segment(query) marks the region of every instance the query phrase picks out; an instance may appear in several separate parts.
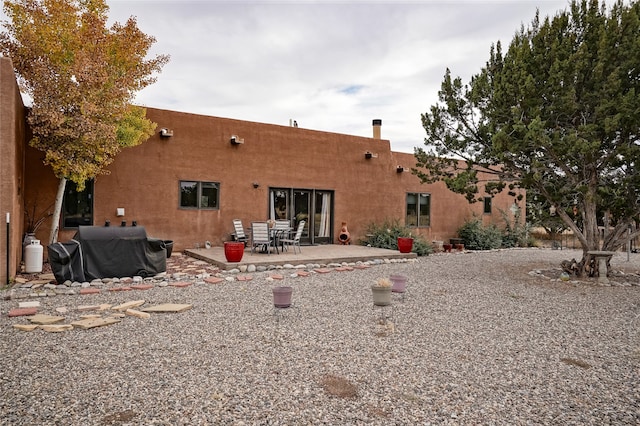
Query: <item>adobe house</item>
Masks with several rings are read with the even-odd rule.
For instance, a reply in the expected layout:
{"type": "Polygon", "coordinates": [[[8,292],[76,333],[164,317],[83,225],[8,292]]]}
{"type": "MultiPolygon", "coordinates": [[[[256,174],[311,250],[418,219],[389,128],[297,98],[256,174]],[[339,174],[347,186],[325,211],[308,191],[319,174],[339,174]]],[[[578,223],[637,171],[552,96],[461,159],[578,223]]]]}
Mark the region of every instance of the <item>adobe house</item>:
{"type": "MultiPolygon", "coordinates": [[[[367,225],[394,218],[415,228],[413,233],[423,235],[428,241],[455,238],[457,229],[475,214],[486,222],[502,223],[500,210],[508,211],[514,199],[503,193],[484,203],[468,204],[464,197],[451,192],[441,183],[425,185],[409,171],[416,164],[413,154],[391,151],[390,142],[381,138],[382,120],[373,120],[372,137],[361,137],[300,128],[296,126],[258,123],[151,108],[147,108],[147,117],[158,124],[155,135],[138,147],[123,149],[108,169],[110,174],[98,176],[83,193],[76,192],[73,183],[67,186],[58,240],[65,241],[73,236],[78,225],[104,225],[107,220],[113,226],[137,224],[145,227],[149,236],[174,241],[174,250],[178,251],[208,242],[218,246],[231,238],[233,219],[241,219],[246,228],[252,222],[275,218],[291,218],[293,226],[299,220],[307,220],[302,244],[332,244],[337,241],[342,222],[347,222],[354,244],[365,234],[367,225]]],[[[25,120],[26,115],[10,60],[0,57],[0,96],[1,212],[10,214],[9,252],[6,243],[6,229],[2,230],[0,280],[6,283],[7,271],[4,260],[8,259],[10,277],[14,276],[20,265],[25,224],[25,210],[46,213],[54,201],[58,181],[42,162],[43,154],[28,146],[28,130],[25,120]]],[[[45,221],[35,235],[45,246],[49,235],[50,221],[45,221]]]]}

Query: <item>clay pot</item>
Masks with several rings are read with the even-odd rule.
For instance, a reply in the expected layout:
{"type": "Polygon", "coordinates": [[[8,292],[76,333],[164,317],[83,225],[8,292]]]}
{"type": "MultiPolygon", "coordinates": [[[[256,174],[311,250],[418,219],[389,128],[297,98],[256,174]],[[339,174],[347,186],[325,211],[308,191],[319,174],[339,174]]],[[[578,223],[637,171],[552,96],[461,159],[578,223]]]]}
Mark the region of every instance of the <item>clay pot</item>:
{"type": "Polygon", "coordinates": [[[410,253],[412,249],[413,242],[413,238],[405,237],[398,237],[397,240],[398,250],[402,253],[410,253]]]}
{"type": "Polygon", "coordinates": [[[450,244],[443,244],[443,248],[445,252],[451,252],[452,248],[452,245],[450,244]]]}
{"type": "Polygon", "coordinates": [[[346,222],[342,222],[342,226],[338,238],[339,243],[343,245],[347,245],[350,244],[351,237],[350,233],[347,228],[347,224],[346,222]]]}
{"type": "Polygon", "coordinates": [[[392,287],[390,286],[386,287],[376,286],[375,285],[371,287],[374,305],[379,306],[386,306],[391,304],[391,297],[392,287]]]}
{"type": "Polygon", "coordinates": [[[393,284],[392,288],[392,292],[397,293],[404,293],[406,290],[407,277],[403,275],[392,275],[388,278],[391,280],[393,284]]]}
{"type": "Polygon", "coordinates": [[[228,262],[240,262],[242,259],[245,247],[243,242],[224,242],[224,249],[225,257],[228,262]]]}
{"type": "Polygon", "coordinates": [[[287,308],[291,306],[292,292],[293,288],[288,286],[277,287],[273,288],[274,306],[277,308],[287,308]]]}

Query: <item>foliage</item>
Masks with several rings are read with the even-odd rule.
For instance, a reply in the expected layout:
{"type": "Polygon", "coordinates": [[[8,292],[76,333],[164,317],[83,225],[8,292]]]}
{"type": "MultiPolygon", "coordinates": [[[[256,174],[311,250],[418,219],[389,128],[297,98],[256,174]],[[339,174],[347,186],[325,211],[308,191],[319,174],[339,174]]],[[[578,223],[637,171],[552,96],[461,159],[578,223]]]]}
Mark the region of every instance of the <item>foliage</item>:
{"type": "Polygon", "coordinates": [[[30,145],[44,152],[44,163],[50,165],[60,184],[53,216],[52,236],[57,227],[64,188],[67,179],[76,183],[78,190],[83,190],[86,180],[107,172],[106,168],[122,148],[138,145],[152,135],[156,125],[145,118],[145,109],[129,105],[135,93],[155,81],[153,74],[160,71],[169,56],[162,55],[146,60],[146,56],[155,39],[142,33],[137,27],[136,21],[132,16],[125,24],[115,23],[107,29],[108,7],[104,0],[9,0],[4,2],[4,11],[10,20],[3,22],[5,31],[0,34],[0,53],[11,57],[21,90],[33,100],[27,118],[33,135],[30,145]]]}
{"type": "Polygon", "coordinates": [[[386,278],[381,278],[377,279],[374,285],[376,287],[392,287],[392,283],[390,279],[386,278]]]}
{"type": "MultiPolygon", "coordinates": [[[[626,229],[640,214],[640,168],[636,163],[640,155],[640,36],[640,3],[616,1],[609,12],[595,0],[574,1],[567,8],[542,21],[536,16],[529,27],[522,27],[515,35],[504,56],[500,42],[492,46],[486,66],[465,85],[447,69],[439,94],[439,102],[422,116],[428,149],[416,148],[418,167],[412,171],[424,182],[444,181],[450,189],[463,194],[471,201],[477,196],[480,171],[488,174],[498,183],[515,182],[523,188],[533,190],[557,210],[557,214],[579,239],[585,255],[588,250],[616,250],[628,240],[626,229]],[[614,230],[599,246],[597,215],[598,210],[610,210],[614,230]],[[582,223],[578,224],[566,211],[577,206],[582,223]]],[[[636,230],[630,238],[640,235],[636,230]]]]}
{"type": "Polygon", "coordinates": [[[372,223],[366,226],[366,232],[367,236],[363,239],[361,239],[360,244],[378,248],[382,248],[392,250],[398,250],[397,237],[409,237],[413,238],[412,252],[416,253],[419,256],[424,256],[432,253],[432,246],[421,236],[416,236],[412,235],[412,230],[408,227],[400,225],[400,221],[396,220],[386,220],[380,224],[372,223]]]}
{"type": "Polygon", "coordinates": [[[458,234],[464,242],[466,248],[472,250],[487,250],[500,248],[502,245],[502,237],[500,229],[493,225],[484,226],[480,220],[476,218],[465,222],[458,230],[458,234]]]}
{"type": "Polygon", "coordinates": [[[508,213],[502,210],[501,213],[505,226],[501,237],[502,241],[501,246],[506,248],[517,247],[526,247],[531,245],[530,236],[530,226],[525,222],[524,224],[521,220],[522,211],[519,208],[514,211],[513,219],[510,218],[508,213]]]}
{"type": "Polygon", "coordinates": [[[27,205],[24,212],[25,216],[25,232],[30,233],[35,233],[44,222],[48,218],[52,215],[51,210],[52,204],[43,211],[39,213],[37,211],[37,203],[34,202],[30,207],[27,205]]]}

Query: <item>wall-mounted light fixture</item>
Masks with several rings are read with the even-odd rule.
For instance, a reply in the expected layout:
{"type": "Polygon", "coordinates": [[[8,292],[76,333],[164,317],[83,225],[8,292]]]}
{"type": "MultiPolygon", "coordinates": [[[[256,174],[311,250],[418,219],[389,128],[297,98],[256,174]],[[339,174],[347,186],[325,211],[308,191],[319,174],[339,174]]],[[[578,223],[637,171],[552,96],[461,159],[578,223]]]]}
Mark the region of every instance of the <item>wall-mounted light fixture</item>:
{"type": "Polygon", "coordinates": [[[234,145],[242,144],[244,143],[244,139],[239,138],[237,135],[232,135],[230,139],[230,143],[234,145]]]}
{"type": "Polygon", "coordinates": [[[404,167],[400,165],[398,165],[396,169],[397,174],[398,173],[400,173],[404,172],[404,167]]]}
{"type": "Polygon", "coordinates": [[[379,156],[376,154],[374,154],[368,151],[364,153],[364,155],[366,159],[378,158],[377,157],[379,156]]]}
{"type": "Polygon", "coordinates": [[[169,128],[163,128],[161,129],[160,130],[160,136],[163,137],[172,137],[173,135],[173,130],[167,129],[169,128]]]}
{"type": "Polygon", "coordinates": [[[261,185],[257,182],[253,182],[252,184],[254,188],[257,188],[261,185]]]}

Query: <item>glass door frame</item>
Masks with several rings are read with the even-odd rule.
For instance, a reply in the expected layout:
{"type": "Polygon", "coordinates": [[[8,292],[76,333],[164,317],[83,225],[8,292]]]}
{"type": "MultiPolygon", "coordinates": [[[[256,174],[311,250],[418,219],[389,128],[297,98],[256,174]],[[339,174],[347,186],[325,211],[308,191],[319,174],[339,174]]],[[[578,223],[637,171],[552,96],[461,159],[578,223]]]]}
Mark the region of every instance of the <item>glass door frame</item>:
{"type": "MultiPolygon", "coordinates": [[[[301,240],[303,244],[331,244],[333,241],[333,211],[334,191],[317,189],[270,187],[268,193],[269,200],[268,204],[269,208],[268,217],[271,219],[287,219],[291,221],[292,228],[296,230],[299,220],[307,220],[305,226],[301,240]],[[324,213],[330,217],[323,224],[320,220],[316,220],[317,213],[316,196],[320,194],[328,196],[329,207],[321,208],[320,219],[324,213]],[[306,212],[297,212],[295,208],[296,200],[296,193],[302,193],[307,194],[306,212]],[[326,236],[322,237],[317,235],[322,225],[324,227],[323,231],[326,236]]],[[[323,202],[327,199],[323,196],[323,202]]]]}

